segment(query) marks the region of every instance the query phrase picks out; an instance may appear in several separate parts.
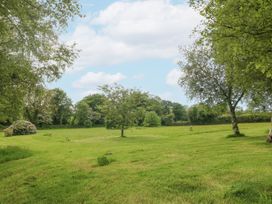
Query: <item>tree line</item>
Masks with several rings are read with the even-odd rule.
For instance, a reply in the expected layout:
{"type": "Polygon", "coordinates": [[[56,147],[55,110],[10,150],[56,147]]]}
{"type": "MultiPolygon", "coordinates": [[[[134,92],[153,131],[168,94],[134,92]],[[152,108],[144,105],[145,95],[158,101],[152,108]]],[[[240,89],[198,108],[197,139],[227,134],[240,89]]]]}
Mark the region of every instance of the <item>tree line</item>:
{"type": "MultiPolygon", "coordinates": [[[[72,101],[64,91],[58,88],[52,89],[46,89],[43,85],[39,85],[27,92],[24,98],[22,108],[18,111],[9,113],[6,116],[2,115],[1,124],[6,125],[18,119],[24,119],[29,121],[40,127],[95,127],[104,126],[110,129],[121,129],[123,135],[126,128],[133,126],[143,126],[147,127],[188,125],[203,124],[208,124],[229,123],[231,120],[227,103],[216,104],[212,106],[206,103],[199,103],[188,107],[179,103],[161,99],[160,97],[135,89],[127,89],[120,85],[106,86],[101,87],[101,93],[86,96],[75,104],[72,101]]],[[[249,103],[247,110],[237,109],[237,117],[240,122],[266,122],[270,120],[270,103],[264,104],[264,99],[262,104],[258,103],[249,103]]]]}
{"type": "MultiPolygon", "coordinates": [[[[93,107],[88,103],[88,99],[73,106],[67,95],[60,90],[48,90],[44,88],[43,84],[59,79],[67,68],[72,65],[77,56],[78,52],[73,45],[66,45],[59,40],[59,34],[63,32],[71,19],[76,16],[81,16],[79,3],[75,0],[49,0],[45,1],[31,0],[3,0],[0,4],[0,79],[0,123],[10,122],[19,118],[26,118],[39,125],[48,124],[70,124],[81,125],[104,124],[108,127],[120,128],[122,132],[130,125],[159,124],[167,125],[184,119],[179,117],[173,104],[155,97],[145,96],[147,94],[136,90],[130,90],[119,86],[102,88],[103,96],[98,96],[107,100],[102,107],[93,107]],[[57,104],[64,99],[64,104],[57,104]]],[[[253,110],[271,111],[272,81],[272,11],[272,5],[270,0],[190,0],[190,5],[204,17],[200,27],[195,29],[199,36],[192,47],[182,49],[184,56],[179,64],[182,74],[179,83],[185,89],[188,96],[199,101],[199,104],[187,110],[189,122],[194,123],[198,121],[212,121],[219,118],[221,104],[229,113],[232,125],[233,134],[240,136],[240,131],[238,126],[239,118],[238,110],[241,101],[251,104],[253,110]],[[218,109],[219,114],[215,113],[218,109]]],[[[260,116],[254,117],[254,121],[260,116]]]]}

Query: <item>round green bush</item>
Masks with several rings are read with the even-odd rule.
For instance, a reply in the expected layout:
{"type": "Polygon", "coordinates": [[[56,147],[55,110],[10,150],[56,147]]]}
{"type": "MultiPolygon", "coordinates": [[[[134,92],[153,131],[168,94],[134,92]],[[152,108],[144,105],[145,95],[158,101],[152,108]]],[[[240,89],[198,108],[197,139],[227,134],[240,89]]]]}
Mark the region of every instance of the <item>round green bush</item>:
{"type": "Polygon", "coordinates": [[[152,111],[151,112],[147,112],[145,116],[144,122],[144,126],[147,127],[156,127],[161,125],[161,119],[157,114],[156,112],[152,111]]]}
{"type": "Polygon", "coordinates": [[[4,133],[6,137],[12,136],[15,135],[22,135],[35,134],[37,131],[37,129],[35,125],[28,121],[23,120],[20,120],[13,122],[13,124],[9,127],[5,129],[4,128],[4,133]]]}
{"type": "Polygon", "coordinates": [[[99,166],[104,166],[109,165],[110,162],[106,156],[102,156],[97,158],[97,162],[99,166]]]}

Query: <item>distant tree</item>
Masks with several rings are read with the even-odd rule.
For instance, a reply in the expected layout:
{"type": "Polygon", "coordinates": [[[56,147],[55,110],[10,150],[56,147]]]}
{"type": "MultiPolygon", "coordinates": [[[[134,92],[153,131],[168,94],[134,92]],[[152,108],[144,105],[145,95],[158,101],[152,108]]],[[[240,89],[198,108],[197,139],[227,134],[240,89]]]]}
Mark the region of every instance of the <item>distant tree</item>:
{"type": "Polygon", "coordinates": [[[231,67],[216,63],[213,57],[212,52],[209,46],[199,46],[195,45],[192,49],[185,51],[185,57],[186,61],[180,64],[183,75],[180,79],[180,85],[186,89],[187,95],[191,98],[195,98],[204,101],[208,104],[226,103],[228,106],[232,121],[232,129],[234,135],[240,135],[236,113],[236,108],[238,104],[242,99],[246,93],[246,89],[241,85],[237,86],[236,80],[239,80],[238,74],[234,73],[234,71],[231,67]]]}
{"type": "Polygon", "coordinates": [[[92,110],[89,106],[88,104],[83,101],[81,101],[77,103],[75,107],[74,121],[75,125],[80,126],[90,127],[92,126],[93,114],[92,110]]]}
{"type": "Polygon", "coordinates": [[[178,103],[173,103],[172,106],[172,111],[174,115],[174,121],[186,121],[187,119],[186,107],[178,103]]]}
{"type": "Polygon", "coordinates": [[[171,101],[165,100],[161,100],[162,110],[162,115],[166,115],[172,113],[173,111],[173,103],[171,101]]]}
{"type": "Polygon", "coordinates": [[[162,115],[163,113],[163,111],[164,107],[163,107],[161,98],[157,96],[150,96],[148,102],[147,107],[146,105],[146,110],[149,111],[155,111],[158,115],[162,115]]]}
{"type": "Polygon", "coordinates": [[[102,94],[92,94],[94,95],[90,95],[83,98],[82,101],[83,101],[88,104],[91,109],[92,109],[94,115],[95,113],[96,117],[94,117],[94,119],[93,123],[96,124],[104,124],[104,117],[105,117],[103,113],[102,112],[101,108],[103,105],[106,99],[102,94]]]}
{"type": "Polygon", "coordinates": [[[170,114],[163,114],[161,117],[161,121],[162,125],[169,126],[173,124],[174,122],[175,115],[172,113],[168,113],[170,114]]]}
{"type": "Polygon", "coordinates": [[[144,125],[146,127],[156,127],[161,125],[161,119],[155,111],[150,111],[152,112],[148,112],[145,114],[144,125]]]}
{"type": "Polygon", "coordinates": [[[87,96],[83,98],[83,101],[86,102],[93,111],[98,111],[100,110],[100,106],[103,105],[103,104],[106,99],[104,95],[100,94],[94,94],[87,96]]]}
{"type": "Polygon", "coordinates": [[[148,94],[149,93],[138,91],[139,90],[134,90],[133,94],[131,95],[132,99],[131,98],[133,105],[134,103],[135,119],[136,125],[141,126],[143,125],[145,117],[145,115],[148,110],[147,110],[148,108],[150,97],[148,94]]]}
{"type": "Polygon", "coordinates": [[[189,121],[192,123],[190,124],[206,124],[214,122],[218,115],[216,113],[213,109],[213,108],[205,104],[201,103],[200,104],[196,104],[190,107],[187,112],[189,121]]]}
{"type": "Polygon", "coordinates": [[[264,81],[255,84],[254,89],[249,95],[248,98],[249,103],[248,105],[250,110],[256,112],[270,112],[271,114],[271,126],[270,128],[272,133],[272,83],[269,81],[264,81]]]}
{"type": "Polygon", "coordinates": [[[53,111],[51,102],[52,96],[51,92],[49,91],[41,85],[37,85],[39,86],[33,87],[29,91],[25,97],[24,104],[24,115],[26,119],[38,126],[52,124],[52,117],[53,111]]]}
{"type": "Polygon", "coordinates": [[[103,113],[105,114],[106,126],[109,127],[116,128],[120,128],[121,132],[121,137],[124,137],[124,130],[129,127],[135,124],[136,116],[134,97],[132,96],[138,91],[136,91],[132,89],[126,89],[123,87],[119,85],[115,85],[111,86],[106,85],[101,87],[101,90],[107,99],[104,104],[103,107],[103,113]]]}
{"type": "Polygon", "coordinates": [[[53,124],[61,125],[63,124],[67,124],[72,114],[72,105],[73,107],[72,101],[63,90],[56,88],[57,89],[50,90],[52,94],[51,102],[52,108],[52,116],[53,124]]]}

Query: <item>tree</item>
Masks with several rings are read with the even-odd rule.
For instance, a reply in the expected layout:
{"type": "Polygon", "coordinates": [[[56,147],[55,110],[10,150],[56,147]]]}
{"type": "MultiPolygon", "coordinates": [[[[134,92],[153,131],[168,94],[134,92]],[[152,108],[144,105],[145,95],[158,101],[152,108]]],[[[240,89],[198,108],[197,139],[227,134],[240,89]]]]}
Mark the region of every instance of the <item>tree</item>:
{"type": "Polygon", "coordinates": [[[57,79],[61,76],[65,69],[72,64],[77,54],[74,45],[69,46],[61,42],[58,36],[64,29],[67,25],[69,20],[75,15],[79,15],[79,4],[74,0],[49,0],[45,1],[35,0],[2,0],[0,4],[0,76],[1,80],[0,85],[0,93],[1,97],[0,104],[0,111],[4,113],[4,119],[13,120],[23,114],[22,102],[25,94],[27,94],[29,88],[40,84],[46,79],[49,81],[57,79]],[[8,110],[12,110],[9,103],[16,108],[16,114],[10,114],[8,110]]]}
{"type": "Polygon", "coordinates": [[[35,125],[40,126],[53,123],[52,122],[52,106],[51,101],[52,97],[52,93],[46,89],[41,85],[37,85],[39,86],[33,87],[29,91],[25,97],[24,102],[24,117],[28,120],[35,124],[35,125]]]}
{"type": "MultiPolygon", "coordinates": [[[[248,76],[251,76],[252,80],[256,82],[256,74],[265,77],[272,78],[272,72],[271,68],[272,64],[272,44],[271,40],[272,36],[272,5],[270,0],[230,0],[226,1],[216,0],[191,0],[191,5],[198,9],[205,19],[204,18],[201,34],[203,39],[210,41],[213,45],[214,50],[216,50],[216,59],[222,61],[232,61],[239,70],[248,76]],[[241,61],[243,61],[244,66],[240,66],[241,61]]],[[[248,78],[243,81],[248,83],[248,78]]]]}
{"type": "Polygon", "coordinates": [[[248,97],[249,104],[248,104],[250,109],[254,111],[269,112],[271,113],[271,126],[270,128],[272,132],[272,129],[272,87],[272,83],[270,82],[264,81],[256,84],[255,83],[254,89],[255,90],[251,91],[248,97]]]}
{"type": "Polygon", "coordinates": [[[29,90],[36,86],[37,80],[36,76],[33,73],[28,62],[24,61],[23,59],[17,58],[14,56],[9,57],[10,61],[2,61],[1,56],[6,54],[1,52],[0,53],[0,96],[1,94],[0,101],[0,122],[8,122],[10,123],[21,118],[23,114],[24,106],[23,100],[25,95],[27,94],[29,90]]]}
{"type": "Polygon", "coordinates": [[[145,114],[144,125],[146,127],[156,127],[161,125],[161,119],[157,114],[155,111],[150,111],[152,112],[148,112],[145,114]]]}
{"type": "Polygon", "coordinates": [[[79,15],[79,4],[73,0],[49,0],[45,1],[35,0],[3,0],[0,4],[0,10],[1,24],[0,29],[1,35],[0,39],[1,51],[7,54],[2,56],[1,61],[8,61],[10,56],[16,56],[30,62],[34,72],[38,75],[42,75],[52,79],[58,78],[66,67],[71,64],[75,57],[75,53],[72,47],[60,42],[58,36],[64,29],[67,25],[69,20],[75,15],[79,15]]]}
{"type": "Polygon", "coordinates": [[[187,112],[188,116],[188,118],[191,124],[206,124],[214,122],[218,115],[213,109],[213,108],[207,105],[207,104],[199,103],[201,104],[197,104],[190,107],[187,112]]]}
{"type": "Polygon", "coordinates": [[[113,85],[115,86],[110,86],[106,85],[101,87],[101,90],[105,96],[107,100],[105,102],[103,106],[103,111],[105,115],[106,124],[109,124],[108,127],[116,128],[120,128],[121,132],[121,137],[124,137],[124,130],[129,127],[135,124],[135,119],[136,121],[135,114],[135,106],[134,99],[133,95],[138,91],[136,91],[132,89],[126,89],[120,85],[113,85]]]}
{"type": "Polygon", "coordinates": [[[93,117],[92,110],[89,106],[88,104],[83,101],[81,101],[77,103],[75,107],[75,124],[79,126],[83,126],[88,127],[92,126],[92,119],[93,117]]]}
{"type": "Polygon", "coordinates": [[[210,104],[227,103],[231,117],[232,121],[232,129],[234,135],[240,135],[236,113],[236,108],[238,104],[241,100],[245,94],[245,89],[241,86],[236,86],[235,81],[236,79],[232,67],[227,67],[223,64],[216,63],[209,46],[199,46],[195,45],[192,49],[185,51],[185,57],[186,61],[184,63],[180,63],[181,71],[183,72],[183,76],[180,79],[180,85],[184,87],[186,90],[187,95],[191,98],[195,98],[210,104]]]}
{"type": "Polygon", "coordinates": [[[149,105],[150,95],[149,97],[148,93],[135,90],[134,91],[132,95],[131,94],[132,99],[131,99],[133,104],[134,104],[135,119],[136,125],[141,126],[145,125],[144,124],[145,115],[147,111],[149,105]]]}
{"type": "Polygon", "coordinates": [[[82,101],[83,101],[89,105],[89,106],[92,110],[94,114],[96,114],[95,120],[92,122],[95,124],[104,124],[104,117],[105,117],[103,113],[102,112],[101,108],[103,105],[106,99],[105,96],[104,96],[100,94],[92,94],[94,95],[90,95],[83,98],[82,101]]]}
{"type": "Polygon", "coordinates": [[[63,90],[57,88],[52,90],[51,89],[52,96],[51,100],[52,112],[53,113],[52,116],[53,124],[61,125],[63,124],[67,124],[71,115],[72,115],[72,107],[73,105],[71,100],[63,90]]]}
{"type": "Polygon", "coordinates": [[[149,111],[155,111],[158,115],[162,115],[163,113],[163,108],[165,107],[163,107],[161,98],[157,96],[150,96],[148,102],[147,107],[146,105],[146,110],[149,111]]]}
{"type": "Polygon", "coordinates": [[[187,119],[186,107],[178,103],[173,103],[172,106],[173,108],[172,109],[174,116],[174,121],[186,121],[187,119]]]}
{"type": "Polygon", "coordinates": [[[173,124],[174,122],[175,115],[172,113],[168,113],[170,114],[163,114],[161,117],[161,121],[162,125],[169,126],[173,124]]]}

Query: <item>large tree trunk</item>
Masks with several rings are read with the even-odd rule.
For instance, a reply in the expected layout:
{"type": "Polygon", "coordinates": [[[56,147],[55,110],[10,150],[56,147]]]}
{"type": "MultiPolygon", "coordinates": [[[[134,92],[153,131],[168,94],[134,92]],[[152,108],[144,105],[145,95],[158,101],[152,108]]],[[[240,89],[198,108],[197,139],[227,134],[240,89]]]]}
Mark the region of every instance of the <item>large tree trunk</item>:
{"type": "Polygon", "coordinates": [[[267,138],[267,142],[270,143],[272,143],[272,114],[271,117],[271,124],[267,138]]]}
{"type": "Polygon", "coordinates": [[[236,116],[235,107],[230,107],[230,111],[232,126],[233,134],[236,135],[240,135],[240,133],[238,125],[238,121],[236,116]]]}
{"type": "Polygon", "coordinates": [[[270,127],[272,130],[272,113],[271,116],[271,127],[270,127]]]}
{"type": "Polygon", "coordinates": [[[124,126],[122,124],[121,129],[121,137],[124,137],[124,126]]]}

